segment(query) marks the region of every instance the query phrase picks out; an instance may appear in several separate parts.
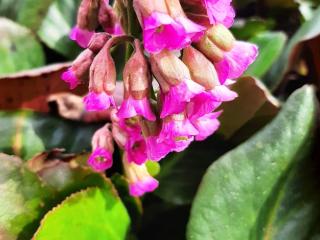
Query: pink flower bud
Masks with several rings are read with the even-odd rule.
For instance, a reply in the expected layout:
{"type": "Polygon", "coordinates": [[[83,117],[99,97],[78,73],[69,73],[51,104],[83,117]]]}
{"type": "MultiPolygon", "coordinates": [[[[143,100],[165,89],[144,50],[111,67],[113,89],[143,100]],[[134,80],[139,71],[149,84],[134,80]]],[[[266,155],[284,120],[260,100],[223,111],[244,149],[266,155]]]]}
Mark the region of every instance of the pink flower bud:
{"type": "Polygon", "coordinates": [[[92,139],[92,146],[93,152],[89,158],[88,160],[88,164],[96,171],[101,172],[99,171],[104,171],[112,166],[113,161],[112,159],[112,155],[114,151],[113,140],[112,135],[110,129],[110,124],[108,124],[103,127],[95,132],[92,139]]]}
{"type": "Polygon", "coordinates": [[[214,88],[215,86],[220,85],[219,79],[217,73],[213,64],[200,52],[194,48],[190,46],[186,48],[185,48],[183,52],[183,62],[186,64],[190,71],[192,79],[193,80],[207,89],[205,90],[210,90],[214,88]]]}
{"type": "Polygon", "coordinates": [[[207,37],[218,47],[222,50],[225,51],[229,51],[233,48],[235,41],[235,39],[229,29],[227,29],[224,25],[220,24],[218,24],[211,26],[207,31],[207,37]]]}
{"type": "Polygon", "coordinates": [[[124,99],[120,108],[117,115],[121,118],[130,118],[136,116],[141,116],[153,122],[156,118],[151,108],[150,104],[149,99],[151,84],[151,78],[148,67],[148,64],[145,58],[139,42],[138,40],[135,40],[135,52],[126,64],[124,68],[123,74],[124,84],[124,99]]]}
{"type": "Polygon", "coordinates": [[[148,172],[147,168],[144,164],[140,165],[138,165],[134,163],[128,161],[127,158],[126,154],[124,154],[123,159],[123,164],[125,175],[128,180],[129,184],[129,189],[130,195],[135,197],[139,197],[143,195],[148,192],[153,192],[158,186],[158,181],[151,176],[148,172]]]}
{"type": "Polygon", "coordinates": [[[108,34],[104,32],[98,32],[100,33],[95,33],[92,37],[88,45],[88,49],[89,49],[96,54],[98,54],[103,47],[110,38],[111,36],[108,34]]]}
{"type": "Polygon", "coordinates": [[[86,48],[90,40],[93,35],[95,30],[98,26],[98,16],[99,4],[99,0],[82,0],[82,1],[78,10],[77,20],[77,24],[72,30],[70,33],[70,38],[78,43],[82,48],[86,48]]]}
{"type": "Polygon", "coordinates": [[[72,89],[76,88],[79,84],[88,80],[90,67],[93,61],[94,56],[93,52],[88,49],[82,52],[75,60],[70,68],[60,76],[62,79],[69,84],[70,89],[72,89]]]}
{"type": "Polygon", "coordinates": [[[100,24],[107,33],[114,35],[119,35],[123,34],[123,32],[119,22],[119,20],[115,13],[113,8],[109,5],[109,1],[104,0],[100,0],[100,7],[98,16],[98,20],[100,24]]]}
{"type": "Polygon", "coordinates": [[[218,62],[222,60],[224,55],[224,51],[222,50],[216,45],[211,41],[207,35],[205,35],[200,39],[201,40],[194,45],[211,61],[214,62],[218,62]]]}

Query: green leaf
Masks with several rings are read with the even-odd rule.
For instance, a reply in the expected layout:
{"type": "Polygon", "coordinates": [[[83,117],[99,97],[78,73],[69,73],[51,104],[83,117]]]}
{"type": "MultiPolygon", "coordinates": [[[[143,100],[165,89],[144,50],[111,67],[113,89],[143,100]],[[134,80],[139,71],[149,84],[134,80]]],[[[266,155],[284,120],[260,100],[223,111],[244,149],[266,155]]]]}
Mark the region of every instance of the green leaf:
{"type": "Polygon", "coordinates": [[[40,26],[44,17],[46,15],[50,5],[54,0],[24,0],[22,2],[18,12],[17,20],[20,24],[25,26],[32,30],[32,31],[36,31],[40,26]]]}
{"type": "MultiPolygon", "coordinates": [[[[281,112],[273,122],[256,135],[246,142],[222,157],[209,168],[203,179],[193,204],[186,238],[190,240],[204,239],[208,240],[215,239],[241,240],[246,239],[307,239],[307,226],[301,234],[294,235],[296,226],[302,226],[305,222],[310,224],[314,208],[307,204],[308,195],[300,195],[295,184],[300,184],[299,189],[305,188],[305,182],[299,182],[296,173],[306,170],[299,167],[310,154],[310,149],[315,129],[317,109],[313,87],[306,86],[295,93],[291,96],[281,112]],[[281,231],[284,235],[280,238],[281,231]],[[297,200],[296,204],[290,205],[297,200]]],[[[317,181],[311,177],[310,181],[317,181]]],[[[318,202],[313,202],[314,207],[318,202]]]]}
{"type": "Polygon", "coordinates": [[[257,59],[248,69],[245,74],[248,75],[260,78],[264,76],[270,68],[280,56],[282,52],[286,42],[287,37],[284,33],[280,32],[264,32],[250,39],[249,41],[258,45],[259,49],[259,55],[257,59]]]}
{"type": "Polygon", "coordinates": [[[49,47],[53,49],[67,57],[71,59],[78,55],[81,50],[80,49],[75,42],[71,41],[68,36],[72,27],[75,25],[78,6],[79,6],[80,0],[55,0],[55,2],[51,5],[47,14],[43,21],[41,26],[38,31],[38,35],[43,42],[49,47]]]}
{"type": "Polygon", "coordinates": [[[290,68],[292,63],[291,59],[295,54],[295,52],[301,42],[309,40],[314,38],[320,34],[320,27],[319,29],[320,21],[320,8],[319,6],[317,10],[316,10],[312,19],[304,23],[291,39],[288,43],[283,53],[280,58],[267,75],[265,76],[264,81],[270,89],[275,89],[281,82],[281,81],[290,68]]]}
{"type": "Polygon", "coordinates": [[[13,154],[19,156],[24,159],[29,159],[38,153],[55,148],[64,148],[68,152],[75,153],[79,153],[90,149],[90,145],[91,137],[100,125],[94,124],[87,124],[79,122],[68,121],[60,118],[28,111],[19,111],[15,112],[0,112],[0,135],[2,136],[0,139],[0,151],[4,152],[8,154],[13,154]]]}
{"type": "Polygon", "coordinates": [[[29,30],[15,23],[8,19],[4,18],[0,18],[0,57],[0,76],[4,74],[17,72],[18,71],[29,69],[41,66],[44,64],[45,60],[44,53],[42,48],[40,44],[35,38],[29,30]]]}
{"type": "Polygon", "coordinates": [[[48,197],[49,193],[48,189],[42,185],[37,176],[29,171],[22,165],[22,161],[18,158],[0,154],[0,189],[1,193],[0,202],[0,239],[16,239],[18,235],[23,239],[27,239],[31,237],[33,232],[33,223],[45,210],[43,202],[44,198],[48,197]]]}
{"type": "Polygon", "coordinates": [[[73,194],[47,214],[42,221],[40,227],[37,231],[33,239],[38,240],[44,239],[47,240],[54,240],[58,239],[65,240],[75,239],[80,240],[94,239],[98,240],[101,239],[120,240],[125,239],[129,228],[130,219],[126,210],[120,199],[115,194],[113,189],[110,187],[105,189],[97,188],[92,188],[73,194]]]}
{"type": "Polygon", "coordinates": [[[254,18],[252,19],[242,19],[240,20],[244,22],[241,22],[232,26],[231,30],[235,37],[240,40],[247,40],[255,36],[268,30],[273,28],[274,24],[274,21],[270,19],[266,20],[258,19],[254,18]]]}

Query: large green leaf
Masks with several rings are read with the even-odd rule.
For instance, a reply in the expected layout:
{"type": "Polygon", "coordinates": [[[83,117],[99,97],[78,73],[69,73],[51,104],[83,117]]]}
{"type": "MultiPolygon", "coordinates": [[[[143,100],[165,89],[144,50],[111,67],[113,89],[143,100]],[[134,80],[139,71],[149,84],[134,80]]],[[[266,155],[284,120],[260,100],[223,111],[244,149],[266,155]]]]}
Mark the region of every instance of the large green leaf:
{"type": "Polygon", "coordinates": [[[62,54],[70,59],[74,57],[80,52],[80,48],[74,42],[69,39],[69,33],[76,21],[76,17],[78,6],[81,0],[55,0],[55,2],[51,5],[47,14],[43,21],[41,26],[38,31],[38,35],[44,43],[48,45],[51,48],[62,54]]]}
{"type": "Polygon", "coordinates": [[[312,39],[320,34],[320,27],[319,29],[320,21],[320,6],[314,14],[313,18],[303,24],[300,28],[290,40],[287,45],[283,53],[280,58],[267,75],[265,76],[264,81],[269,88],[274,89],[279,85],[282,79],[287,72],[290,68],[292,63],[291,58],[295,53],[295,51],[300,43],[304,41],[312,39]]]}
{"type": "Polygon", "coordinates": [[[90,149],[90,145],[91,137],[99,125],[93,124],[86,124],[79,122],[68,121],[60,118],[28,111],[18,111],[16,112],[0,112],[0,151],[10,154],[20,156],[24,159],[29,159],[38,153],[55,148],[65,148],[68,152],[75,153],[79,153],[90,149]]]}
{"type": "Polygon", "coordinates": [[[40,44],[28,29],[17,24],[8,19],[4,18],[0,18],[0,57],[0,75],[8,73],[12,73],[23,70],[29,69],[40,66],[44,65],[44,55],[43,50],[40,44]]]}
{"type": "Polygon", "coordinates": [[[23,237],[20,239],[30,239],[30,234],[29,229],[32,228],[33,222],[44,212],[44,206],[42,200],[47,197],[49,192],[47,188],[43,187],[36,175],[32,173],[22,166],[22,161],[18,158],[0,154],[0,189],[1,193],[0,202],[0,239],[17,239],[17,236],[23,237]]]}
{"type": "Polygon", "coordinates": [[[75,239],[80,240],[85,240],[89,239],[102,240],[125,240],[126,238],[130,222],[129,216],[124,206],[118,196],[114,194],[114,189],[110,188],[92,188],[73,194],[47,214],[42,221],[40,227],[33,238],[36,240],[54,240],[58,239],[65,240],[75,239]]]}
{"type": "MultiPolygon", "coordinates": [[[[292,240],[307,239],[308,229],[305,225],[311,225],[319,210],[316,210],[317,201],[311,201],[304,191],[298,192],[302,189],[309,189],[309,183],[299,176],[305,174],[300,171],[307,171],[300,165],[305,165],[309,155],[315,128],[317,109],[313,87],[308,86],[299,90],[291,96],[282,111],[270,125],[246,142],[216,161],[208,170],[203,179],[193,204],[187,234],[188,240],[219,239],[238,240],[251,239],[288,239],[292,240]]],[[[310,175],[309,181],[313,182],[317,181],[310,175]]]]}
{"type": "Polygon", "coordinates": [[[264,76],[269,69],[280,56],[284,47],[286,40],[286,35],[281,32],[264,32],[250,39],[250,42],[257,44],[259,48],[259,55],[257,59],[249,68],[246,73],[248,75],[260,78],[264,76]]]}

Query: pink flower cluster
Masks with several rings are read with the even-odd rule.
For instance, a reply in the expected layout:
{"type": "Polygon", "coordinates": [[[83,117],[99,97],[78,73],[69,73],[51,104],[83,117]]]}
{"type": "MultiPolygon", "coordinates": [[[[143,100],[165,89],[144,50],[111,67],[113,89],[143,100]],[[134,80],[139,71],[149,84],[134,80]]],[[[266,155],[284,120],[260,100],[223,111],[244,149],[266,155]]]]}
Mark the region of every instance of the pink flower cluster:
{"type": "MultiPolygon", "coordinates": [[[[104,111],[111,108],[111,123],[96,132],[92,140],[93,152],[88,162],[96,171],[104,171],[112,166],[112,154],[114,141],[123,151],[123,162],[125,175],[128,179],[130,193],[134,196],[140,196],[157,188],[158,183],[148,172],[145,165],[146,161],[159,161],[171,152],[182,152],[194,141],[202,141],[214,133],[220,126],[218,118],[223,111],[218,109],[223,102],[234,100],[238,95],[228,88],[239,77],[257,57],[258,50],[255,45],[235,40],[228,28],[233,24],[235,13],[230,0],[133,0],[133,6],[142,29],[143,47],[139,40],[127,35],[115,36],[105,33],[93,33],[90,28],[84,28],[80,31],[72,32],[72,38],[77,40],[80,45],[88,48],[78,56],[74,63],[61,77],[73,88],[82,82],[89,82],[89,93],[83,98],[87,111],[104,111]],[[116,86],[116,71],[115,64],[110,52],[112,47],[125,41],[133,45],[134,51],[123,69],[123,100],[117,104],[114,97],[116,86]]],[[[90,22],[99,22],[106,29],[119,29],[119,20],[110,6],[103,1],[83,0],[78,16],[78,28],[86,24],[80,24],[83,16],[92,16],[92,12],[97,11],[97,19],[90,22]]],[[[90,21],[86,18],[88,27],[90,21]]]]}

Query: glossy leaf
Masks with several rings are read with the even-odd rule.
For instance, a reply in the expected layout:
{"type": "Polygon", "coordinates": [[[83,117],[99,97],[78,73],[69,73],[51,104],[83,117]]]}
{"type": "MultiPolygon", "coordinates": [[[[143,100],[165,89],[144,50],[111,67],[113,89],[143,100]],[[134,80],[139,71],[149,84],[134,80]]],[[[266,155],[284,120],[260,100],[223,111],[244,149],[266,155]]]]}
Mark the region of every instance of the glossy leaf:
{"type": "Polygon", "coordinates": [[[312,209],[305,205],[307,196],[296,191],[295,183],[302,184],[299,188],[303,189],[305,182],[299,182],[297,174],[302,170],[298,166],[304,163],[310,153],[310,149],[315,129],[317,109],[313,87],[308,86],[299,90],[291,96],[281,112],[273,122],[256,135],[246,142],[222,157],[209,168],[203,179],[193,204],[187,234],[187,239],[194,240],[228,239],[232,240],[255,239],[306,239],[308,228],[299,234],[294,235],[296,226],[303,226],[304,222],[314,218],[312,209]],[[299,200],[296,205],[291,205],[295,200],[299,200]],[[280,238],[281,231],[284,235],[280,238]],[[304,207],[302,209],[296,206],[304,207]]]}
{"type": "Polygon", "coordinates": [[[48,115],[35,113],[30,111],[20,111],[16,112],[0,112],[0,151],[10,154],[14,154],[24,159],[29,159],[38,153],[55,148],[65,148],[68,152],[75,153],[79,153],[90,149],[91,143],[91,137],[95,131],[100,125],[77,122],[67,121],[60,118],[48,115]]]}
{"type": "Polygon", "coordinates": [[[43,50],[40,44],[28,29],[15,23],[8,19],[4,18],[0,18],[0,57],[0,75],[8,73],[12,73],[23,70],[29,69],[43,65],[45,60],[43,50]]]}
{"type": "Polygon", "coordinates": [[[277,62],[273,67],[269,73],[265,76],[264,81],[269,88],[274,89],[279,85],[282,79],[286,73],[290,70],[292,63],[292,59],[294,58],[295,52],[299,46],[303,41],[309,40],[314,38],[320,34],[320,27],[319,29],[320,21],[320,8],[320,7],[316,10],[312,19],[304,23],[300,28],[290,40],[287,45],[283,53],[277,62]]]}
{"type": "Polygon", "coordinates": [[[76,17],[78,6],[81,0],[55,0],[53,4],[51,5],[45,18],[44,19],[40,28],[38,31],[38,35],[43,42],[51,48],[67,57],[71,59],[75,57],[81,50],[74,42],[69,39],[69,33],[71,29],[74,25],[76,21],[76,17]]]}
{"type": "Polygon", "coordinates": [[[59,239],[64,240],[75,239],[79,240],[94,239],[125,240],[128,230],[130,222],[130,219],[124,206],[112,187],[108,187],[104,189],[100,188],[90,188],[74,194],[69,197],[47,214],[42,221],[40,227],[37,231],[33,239],[38,240],[44,239],[47,240],[54,240],[59,239]]]}
{"type": "Polygon", "coordinates": [[[250,39],[249,41],[256,44],[259,48],[259,55],[255,62],[249,68],[246,73],[248,75],[260,78],[264,76],[270,68],[280,56],[282,52],[285,45],[286,39],[287,39],[285,34],[281,32],[264,32],[250,39]]]}

